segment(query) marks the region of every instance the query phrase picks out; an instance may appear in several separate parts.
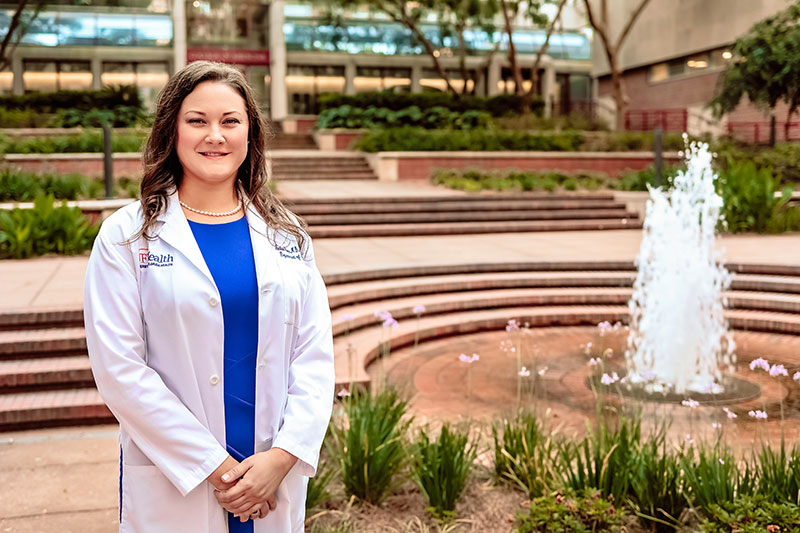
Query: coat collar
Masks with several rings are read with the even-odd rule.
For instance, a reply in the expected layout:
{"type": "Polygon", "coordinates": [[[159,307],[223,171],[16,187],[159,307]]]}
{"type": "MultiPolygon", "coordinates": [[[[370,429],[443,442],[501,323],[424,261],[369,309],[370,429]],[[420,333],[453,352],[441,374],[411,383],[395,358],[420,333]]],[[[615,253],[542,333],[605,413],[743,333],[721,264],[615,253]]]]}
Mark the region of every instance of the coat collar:
{"type": "MultiPolygon", "coordinates": [[[[168,243],[183,255],[213,283],[214,281],[179,202],[177,190],[169,195],[167,209],[155,219],[162,224],[155,234],[161,239],[168,243]]],[[[277,265],[277,251],[271,243],[278,237],[258,213],[253,206],[248,204],[245,213],[249,227],[259,288],[263,290],[271,286],[273,282],[279,281],[279,275],[277,265]]]]}

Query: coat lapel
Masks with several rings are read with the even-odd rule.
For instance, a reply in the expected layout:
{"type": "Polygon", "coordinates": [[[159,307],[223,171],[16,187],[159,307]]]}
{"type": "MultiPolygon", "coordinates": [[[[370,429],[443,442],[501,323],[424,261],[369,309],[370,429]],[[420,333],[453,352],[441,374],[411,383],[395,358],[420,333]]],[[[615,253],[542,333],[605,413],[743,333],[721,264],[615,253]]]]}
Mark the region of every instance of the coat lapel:
{"type": "Polygon", "coordinates": [[[163,223],[156,235],[169,244],[184,256],[216,286],[187,220],[178,200],[178,194],[175,192],[168,197],[168,206],[166,211],[157,217],[157,220],[163,223]]]}
{"type": "Polygon", "coordinates": [[[269,228],[264,220],[251,205],[249,205],[246,214],[250,228],[250,232],[259,289],[262,293],[273,291],[276,283],[280,283],[280,273],[277,262],[277,252],[270,241],[270,237],[274,237],[273,230],[269,228]]]}

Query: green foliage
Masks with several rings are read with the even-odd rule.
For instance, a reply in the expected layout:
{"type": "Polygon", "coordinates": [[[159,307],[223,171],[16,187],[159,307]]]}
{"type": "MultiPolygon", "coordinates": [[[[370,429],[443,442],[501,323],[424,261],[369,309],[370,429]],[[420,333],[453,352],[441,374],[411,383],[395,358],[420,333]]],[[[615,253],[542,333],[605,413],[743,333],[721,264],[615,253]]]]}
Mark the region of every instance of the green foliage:
{"type": "Polygon", "coordinates": [[[753,494],[755,490],[757,481],[757,471],[748,463],[738,463],[730,448],[721,443],[717,443],[712,447],[701,445],[694,454],[691,450],[681,457],[681,466],[684,473],[686,492],[687,496],[695,507],[706,511],[710,509],[711,505],[732,502],[735,498],[753,494]]]}
{"type": "Polygon", "coordinates": [[[780,449],[776,451],[766,444],[762,444],[762,448],[758,456],[759,475],[758,493],[775,502],[787,502],[800,506],[800,447],[796,446],[787,452],[785,441],[782,439],[780,449]]]}
{"type": "Polygon", "coordinates": [[[468,191],[492,190],[499,191],[553,191],[561,189],[570,191],[585,190],[592,191],[603,188],[618,188],[618,180],[601,173],[580,172],[573,174],[553,170],[533,171],[504,170],[498,171],[488,171],[481,169],[467,169],[462,171],[451,169],[439,169],[434,175],[432,179],[433,184],[442,185],[454,189],[468,191]]]}
{"type": "Polygon", "coordinates": [[[759,168],[771,168],[777,177],[781,177],[782,181],[795,185],[800,185],[800,143],[781,143],[772,148],[767,148],[759,146],[739,143],[729,140],[724,140],[717,143],[713,150],[718,154],[717,161],[733,161],[743,163],[750,160],[759,168]]]}
{"type": "Polygon", "coordinates": [[[373,396],[367,392],[356,392],[344,401],[344,408],[347,418],[347,425],[337,425],[333,427],[334,447],[334,455],[339,463],[343,478],[345,493],[377,505],[391,491],[393,478],[404,463],[406,452],[403,440],[411,419],[403,421],[407,408],[407,402],[401,398],[396,390],[384,389],[373,396]]]}
{"type": "MultiPolygon", "coordinates": [[[[61,174],[49,173],[41,174],[23,171],[9,167],[1,167],[0,172],[0,202],[14,201],[19,202],[27,202],[44,195],[51,195],[60,200],[74,200],[103,198],[105,193],[104,181],[100,178],[92,178],[77,174],[61,174]]],[[[115,194],[120,197],[136,198],[139,194],[140,183],[138,179],[123,176],[117,179],[115,185],[115,194]]]]}
{"type": "Polygon", "coordinates": [[[720,92],[711,100],[711,105],[718,116],[734,110],[744,95],[757,105],[773,109],[780,100],[788,103],[787,118],[795,111],[800,103],[800,86],[797,82],[800,76],[800,3],[796,1],[785,9],[775,15],[757,23],[746,34],[735,41],[732,52],[733,58],[728,63],[721,77],[720,92]]]}
{"type": "Polygon", "coordinates": [[[556,487],[556,474],[553,469],[557,444],[553,433],[545,429],[542,424],[532,413],[521,412],[513,419],[504,421],[500,424],[493,425],[492,429],[495,457],[495,474],[498,479],[515,483],[532,498],[547,494],[556,487]]]}
{"type": "MultiPolygon", "coordinates": [[[[446,93],[438,92],[404,93],[387,90],[379,92],[368,92],[350,96],[334,93],[322,95],[319,100],[322,114],[327,110],[348,106],[354,110],[365,110],[371,108],[385,108],[392,111],[398,111],[414,107],[424,112],[432,108],[441,107],[454,112],[463,113],[469,111],[484,111],[496,118],[511,113],[521,113],[523,109],[523,101],[521,97],[505,94],[484,98],[472,96],[467,96],[456,99],[446,93]]],[[[531,106],[532,111],[539,113],[543,108],[543,102],[535,99],[531,106]]]]}
{"type": "Polygon", "coordinates": [[[631,479],[629,502],[642,522],[653,531],[664,533],[674,531],[680,522],[680,518],[689,506],[683,491],[683,478],[681,470],[680,453],[672,453],[668,450],[666,440],[666,426],[644,443],[640,451],[634,456],[631,471],[631,479]]]}
{"type": "Polygon", "coordinates": [[[587,434],[580,442],[566,441],[558,442],[558,459],[556,468],[564,486],[577,492],[597,489],[603,497],[613,496],[614,501],[623,501],[629,495],[631,478],[641,446],[641,419],[635,418],[620,417],[616,428],[610,428],[604,417],[600,417],[596,429],[587,426],[587,434]]]}
{"type": "Polygon", "coordinates": [[[745,496],[737,498],[733,501],[724,501],[717,503],[712,503],[706,511],[707,517],[700,526],[700,532],[705,533],[761,533],[771,531],[786,533],[800,533],[800,508],[795,504],[783,502],[775,503],[763,496],[745,496]]]}
{"type": "Polygon", "coordinates": [[[656,182],[655,168],[652,165],[643,170],[637,171],[631,171],[623,173],[618,180],[610,184],[613,189],[628,191],[639,191],[643,192],[648,190],[648,186],[653,187],[660,187],[672,188],[674,178],[680,170],[684,170],[684,166],[676,166],[664,165],[663,170],[662,183],[658,184],[656,182]]]}
{"type": "Polygon", "coordinates": [[[345,128],[355,129],[360,128],[410,127],[420,127],[428,129],[440,129],[444,128],[461,129],[485,128],[489,126],[492,117],[486,112],[473,110],[462,112],[452,111],[442,106],[433,107],[423,110],[416,106],[394,111],[387,108],[354,108],[347,105],[336,108],[330,108],[322,111],[317,121],[317,127],[322,129],[345,128]]]}
{"type": "MultiPolygon", "coordinates": [[[[0,153],[41,154],[66,153],[92,153],[103,152],[103,135],[101,131],[86,131],[78,134],[43,137],[15,137],[0,135],[0,153]]],[[[144,130],[122,133],[117,132],[112,135],[112,151],[117,152],[140,152],[148,132],[144,130]]]]}
{"type": "Polygon", "coordinates": [[[320,457],[315,475],[308,479],[305,507],[307,511],[318,508],[330,499],[331,495],[328,489],[333,478],[337,474],[337,470],[328,454],[323,453],[320,457]]]}
{"type": "Polygon", "coordinates": [[[727,167],[720,172],[717,182],[717,189],[723,200],[722,216],[728,231],[732,233],[751,231],[762,233],[778,233],[797,229],[799,225],[800,215],[796,207],[788,205],[793,191],[791,186],[785,187],[780,196],[776,197],[776,193],[780,190],[780,178],[773,175],[771,169],[767,167],[757,168],[753,162],[740,163],[729,161],[727,167]]]}
{"type": "Polygon", "coordinates": [[[432,442],[422,430],[412,447],[413,466],[412,475],[429,503],[428,510],[436,519],[447,520],[455,517],[456,503],[464,489],[471,467],[477,454],[476,444],[469,442],[469,433],[452,430],[444,423],[438,440],[432,442]]]}
{"type": "Polygon", "coordinates": [[[383,151],[501,151],[505,150],[522,151],[574,151],[580,148],[583,136],[578,132],[568,132],[549,134],[538,134],[510,131],[493,131],[480,129],[464,131],[458,130],[428,130],[420,128],[403,127],[372,131],[360,138],[355,145],[355,149],[373,153],[383,151]]]}
{"type": "Polygon", "coordinates": [[[624,531],[627,517],[626,512],[623,508],[615,508],[612,498],[603,498],[598,491],[588,492],[586,497],[579,497],[569,494],[556,493],[534,499],[531,503],[528,513],[518,513],[516,526],[514,530],[517,533],[561,533],[565,532],[578,533],[606,533],[624,531]]]}
{"type": "Polygon", "coordinates": [[[53,253],[69,255],[82,253],[91,248],[100,226],[93,225],[84,217],[79,208],[70,208],[65,205],[55,206],[55,198],[51,195],[35,198],[33,209],[0,210],[0,258],[23,259],[49,253],[53,253]]]}

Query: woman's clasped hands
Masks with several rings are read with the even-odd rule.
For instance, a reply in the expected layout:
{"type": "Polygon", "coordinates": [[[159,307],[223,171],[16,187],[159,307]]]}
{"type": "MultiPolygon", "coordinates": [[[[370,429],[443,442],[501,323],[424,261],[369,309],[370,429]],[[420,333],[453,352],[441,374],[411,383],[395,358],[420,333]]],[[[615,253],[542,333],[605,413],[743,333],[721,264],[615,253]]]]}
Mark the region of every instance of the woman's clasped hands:
{"type": "Polygon", "coordinates": [[[243,522],[252,519],[266,517],[268,513],[276,508],[277,502],[276,492],[280,484],[298,459],[281,448],[273,448],[267,451],[256,453],[235,466],[221,476],[221,480],[228,488],[214,491],[216,498],[225,510],[233,514],[243,522]]]}

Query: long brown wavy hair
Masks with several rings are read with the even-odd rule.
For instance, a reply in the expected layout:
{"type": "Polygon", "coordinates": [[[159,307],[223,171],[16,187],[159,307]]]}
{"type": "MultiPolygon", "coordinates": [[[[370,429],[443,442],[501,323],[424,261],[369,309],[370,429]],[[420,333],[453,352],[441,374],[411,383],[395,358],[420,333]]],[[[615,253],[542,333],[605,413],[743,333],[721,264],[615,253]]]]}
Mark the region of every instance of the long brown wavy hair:
{"type": "Polygon", "coordinates": [[[295,238],[302,253],[306,251],[306,225],[301,219],[289,211],[266,185],[269,179],[265,152],[267,136],[272,133],[264,119],[253,92],[242,73],[229,65],[208,61],[197,61],[188,64],[173,75],[159,94],[152,128],[143,151],[143,163],[144,171],[141,183],[141,199],[144,221],[140,230],[131,240],[143,237],[151,241],[155,236],[151,233],[157,217],[167,209],[168,198],[180,185],[183,178],[183,169],[177,155],[176,146],[178,114],[184,100],[201,82],[212,81],[226,84],[238,92],[244,100],[249,123],[247,156],[237,171],[237,185],[246,209],[250,204],[263,218],[270,228],[287,233],[295,238]]]}

